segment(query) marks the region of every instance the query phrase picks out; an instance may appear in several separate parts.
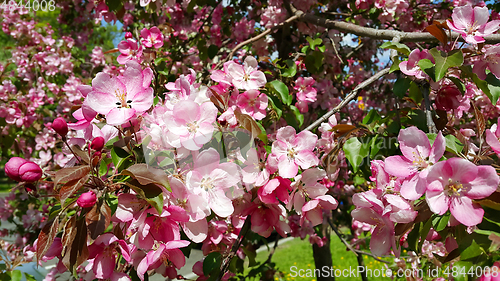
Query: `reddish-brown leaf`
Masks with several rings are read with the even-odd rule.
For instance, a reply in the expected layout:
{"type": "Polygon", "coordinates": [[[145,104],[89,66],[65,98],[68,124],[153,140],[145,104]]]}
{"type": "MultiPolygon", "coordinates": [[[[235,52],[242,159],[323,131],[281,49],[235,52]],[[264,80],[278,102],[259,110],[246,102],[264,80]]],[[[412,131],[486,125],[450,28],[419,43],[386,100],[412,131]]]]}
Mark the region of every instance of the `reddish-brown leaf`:
{"type": "Polygon", "coordinates": [[[106,54],[119,52],[119,49],[113,49],[109,50],[103,53],[106,54]]]}
{"type": "Polygon", "coordinates": [[[113,230],[113,233],[118,239],[125,240],[124,233],[123,235],[123,230],[121,229],[119,224],[116,224],[113,230]]]}
{"type": "Polygon", "coordinates": [[[227,107],[225,102],[224,101],[223,97],[222,97],[214,90],[210,88],[209,89],[212,94],[210,97],[210,99],[214,105],[218,108],[219,112],[223,113],[226,109],[227,107]]]}
{"type": "Polygon", "coordinates": [[[90,166],[86,165],[82,165],[84,166],[78,166],[74,167],[64,168],[56,172],[55,177],[55,185],[57,185],[60,183],[64,183],[72,180],[79,179],[90,173],[90,166]]]}
{"type": "Polygon", "coordinates": [[[95,239],[102,233],[106,230],[110,223],[111,215],[111,210],[107,204],[104,202],[101,204],[97,204],[93,206],[91,210],[87,213],[86,218],[86,222],[88,226],[89,233],[91,238],[95,239]]]}
{"type": "Polygon", "coordinates": [[[168,179],[168,175],[162,170],[150,167],[146,164],[136,164],[122,171],[122,175],[129,175],[138,181],[142,185],[147,185],[153,183],[159,184],[170,190],[169,182],[168,179]]]}
{"type": "Polygon", "coordinates": [[[478,136],[480,137],[484,134],[486,126],[484,115],[482,113],[477,107],[474,103],[472,103],[473,105],[476,118],[476,123],[478,132],[478,136]]]}
{"type": "Polygon", "coordinates": [[[75,230],[76,222],[76,216],[72,216],[65,224],[63,231],[62,240],[62,247],[61,256],[65,256],[71,246],[76,234],[76,228],[75,230]]]}
{"type": "Polygon", "coordinates": [[[448,37],[446,34],[445,29],[443,29],[443,25],[441,23],[434,21],[434,23],[426,27],[426,31],[427,31],[435,37],[444,45],[446,45],[448,42],[448,37]]]}
{"type": "Polygon", "coordinates": [[[88,180],[90,176],[91,175],[87,174],[82,177],[78,179],[74,179],[69,181],[62,186],[59,193],[61,204],[63,207],[66,200],[67,199],[75,194],[88,180]]]}
{"type": "MultiPolygon", "coordinates": [[[[85,219],[81,219],[75,222],[77,228],[73,230],[74,234],[73,239],[66,249],[66,250],[63,256],[62,262],[71,273],[74,267],[76,267],[86,261],[89,255],[87,244],[87,228],[86,224],[85,219]]],[[[71,218],[74,219],[75,217],[71,218]]],[[[64,243],[63,248],[64,250],[64,243]]]]}
{"type": "Polygon", "coordinates": [[[59,228],[59,219],[56,217],[54,220],[46,224],[42,229],[38,237],[38,239],[36,253],[37,260],[41,260],[52,244],[57,233],[59,228]]]}
{"type": "Polygon", "coordinates": [[[87,164],[91,163],[90,162],[90,159],[88,153],[82,150],[81,150],[79,146],[72,146],[72,149],[75,154],[79,156],[79,158],[87,164]]]}
{"type": "Polygon", "coordinates": [[[252,139],[257,138],[261,133],[262,132],[260,128],[252,117],[246,114],[244,114],[238,109],[237,108],[234,112],[237,119],[240,125],[251,133],[252,137],[252,139]]]}
{"type": "Polygon", "coordinates": [[[345,124],[339,124],[335,126],[330,130],[333,132],[334,132],[336,137],[341,136],[357,128],[356,127],[356,126],[345,124]]]}

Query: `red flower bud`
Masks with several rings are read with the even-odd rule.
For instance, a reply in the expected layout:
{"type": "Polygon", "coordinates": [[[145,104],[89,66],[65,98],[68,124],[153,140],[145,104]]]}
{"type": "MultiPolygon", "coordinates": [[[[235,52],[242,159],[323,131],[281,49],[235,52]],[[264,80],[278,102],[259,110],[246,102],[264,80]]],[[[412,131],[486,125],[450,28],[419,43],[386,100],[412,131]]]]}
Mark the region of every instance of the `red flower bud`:
{"type": "Polygon", "coordinates": [[[456,109],[460,106],[460,102],[462,98],[462,95],[458,88],[451,86],[446,86],[439,90],[436,97],[435,102],[436,102],[436,106],[438,109],[448,111],[456,109]]]}
{"type": "Polygon", "coordinates": [[[104,146],[105,142],[104,138],[102,137],[98,137],[94,138],[90,146],[90,148],[96,151],[101,151],[104,146]]]}
{"type": "Polygon", "coordinates": [[[133,36],[131,32],[126,32],[125,37],[125,39],[129,39],[133,38],[133,36]]]}
{"type": "Polygon", "coordinates": [[[86,208],[91,207],[96,203],[97,199],[96,195],[93,191],[89,191],[85,193],[84,193],[77,199],[77,203],[79,207],[86,208]]]}
{"type": "Polygon", "coordinates": [[[7,176],[16,181],[23,182],[34,182],[40,179],[42,175],[42,171],[40,167],[36,164],[34,162],[28,161],[22,158],[18,157],[13,157],[6,163],[5,168],[5,172],[7,176]]]}
{"type": "Polygon", "coordinates": [[[62,117],[59,117],[55,119],[52,124],[52,128],[61,136],[64,137],[66,136],[68,132],[68,128],[67,123],[62,117]]]}

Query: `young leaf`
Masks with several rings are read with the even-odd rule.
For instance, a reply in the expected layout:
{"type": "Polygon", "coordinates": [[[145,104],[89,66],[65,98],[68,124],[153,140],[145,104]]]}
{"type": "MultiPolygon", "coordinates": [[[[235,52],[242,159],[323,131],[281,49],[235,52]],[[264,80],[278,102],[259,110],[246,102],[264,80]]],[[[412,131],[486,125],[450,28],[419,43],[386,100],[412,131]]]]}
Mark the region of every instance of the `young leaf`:
{"type": "Polygon", "coordinates": [[[461,50],[454,50],[447,53],[440,51],[434,48],[429,51],[434,58],[435,62],[435,76],[436,74],[435,80],[436,82],[440,80],[445,76],[447,72],[450,67],[457,67],[462,65],[464,61],[463,54],[461,50]]]}
{"type": "Polygon", "coordinates": [[[86,175],[88,175],[90,171],[90,166],[86,165],[82,166],[77,166],[68,168],[64,168],[56,172],[55,177],[55,181],[54,185],[56,186],[60,183],[64,183],[72,180],[79,179],[80,179],[86,175]]]}
{"type": "Polygon", "coordinates": [[[147,185],[153,183],[159,184],[163,186],[168,190],[171,191],[168,179],[168,175],[162,170],[150,167],[146,164],[140,163],[141,164],[136,164],[130,167],[125,170],[123,170],[121,174],[125,175],[129,175],[138,181],[142,185],[147,185]]]}
{"type": "Polygon", "coordinates": [[[278,80],[274,80],[274,81],[269,82],[269,85],[278,93],[281,100],[284,104],[289,105],[292,103],[293,97],[293,96],[289,94],[289,91],[287,86],[282,82],[278,80]]]}
{"type": "Polygon", "coordinates": [[[406,77],[402,77],[404,78],[399,78],[395,83],[393,89],[394,94],[398,97],[402,99],[410,87],[411,79],[410,79],[406,77]]]}
{"type": "Polygon", "coordinates": [[[392,49],[397,50],[397,51],[406,55],[409,55],[411,51],[410,48],[403,44],[398,42],[384,42],[380,47],[380,48],[387,49],[392,49]]]}
{"type": "Polygon", "coordinates": [[[428,59],[423,59],[419,61],[418,64],[422,71],[429,75],[432,80],[437,81],[435,77],[435,65],[428,59]]]}
{"type": "Polygon", "coordinates": [[[59,192],[60,201],[63,206],[66,200],[67,199],[75,194],[88,180],[91,174],[87,174],[82,177],[82,178],[69,181],[62,186],[59,192]]]}
{"type": "Polygon", "coordinates": [[[39,234],[38,239],[36,253],[37,260],[41,260],[52,244],[57,233],[59,228],[59,221],[60,220],[56,219],[51,222],[48,222],[42,229],[39,234]]]}
{"type": "Polygon", "coordinates": [[[353,171],[356,172],[363,161],[366,156],[367,158],[369,151],[369,147],[367,144],[363,144],[359,141],[357,137],[353,137],[346,141],[346,142],[343,147],[344,152],[346,157],[349,161],[353,168],[353,171]]]}
{"type": "Polygon", "coordinates": [[[444,45],[446,45],[448,41],[448,36],[447,36],[442,24],[436,21],[434,21],[433,24],[429,25],[424,29],[435,37],[444,45]]]}
{"type": "Polygon", "coordinates": [[[219,269],[221,264],[222,260],[221,254],[218,252],[213,252],[209,254],[208,254],[204,260],[203,263],[203,272],[205,276],[209,276],[211,272],[217,269],[219,269]]]}

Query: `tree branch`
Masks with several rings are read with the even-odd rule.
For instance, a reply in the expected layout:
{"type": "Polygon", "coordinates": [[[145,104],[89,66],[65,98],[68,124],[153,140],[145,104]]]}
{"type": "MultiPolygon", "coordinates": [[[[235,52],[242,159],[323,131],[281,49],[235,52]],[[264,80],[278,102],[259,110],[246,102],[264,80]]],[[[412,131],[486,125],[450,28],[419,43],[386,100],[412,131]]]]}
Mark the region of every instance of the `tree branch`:
{"type": "Polygon", "coordinates": [[[293,15],[284,21],[275,26],[271,28],[266,30],[258,35],[240,43],[232,49],[225,59],[222,60],[217,64],[216,69],[219,69],[223,64],[225,62],[233,58],[234,53],[244,46],[259,40],[274,31],[293,21],[298,19],[300,17],[297,15],[293,15]]]}
{"type": "MultiPolygon", "coordinates": [[[[400,37],[400,42],[436,42],[439,40],[428,32],[405,32],[393,30],[383,30],[361,26],[351,23],[327,19],[323,18],[319,16],[303,12],[290,5],[290,9],[295,16],[298,16],[298,19],[302,21],[307,22],[330,29],[335,29],[342,32],[354,34],[361,37],[366,37],[383,40],[391,40],[396,37],[400,37]]],[[[485,43],[490,44],[500,43],[500,34],[495,34],[485,37],[485,43]]],[[[455,40],[458,37],[460,41],[464,41],[462,37],[456,32],[451,32],[451,40],[455,40]]]]}
{"type": "Polygon", "coordinates": [[[389,73],[390,68],[385,68],[374,75],[368,79],[359,84],[347,95],[345,99],[341,102],[334,108],[324,115],[319,118],[313,123],[303,130],[311,130],[318,126],[322,123],[326,121],[329,117],[336,113],[356,97],[358,91],[367,86],[381,77],[389,73]]]}

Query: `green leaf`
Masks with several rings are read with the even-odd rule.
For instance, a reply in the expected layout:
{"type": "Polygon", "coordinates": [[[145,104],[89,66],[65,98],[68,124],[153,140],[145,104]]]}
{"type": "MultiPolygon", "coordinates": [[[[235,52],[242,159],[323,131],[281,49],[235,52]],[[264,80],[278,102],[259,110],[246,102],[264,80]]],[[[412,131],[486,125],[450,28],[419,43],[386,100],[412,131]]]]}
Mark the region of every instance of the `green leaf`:
{"type": "Polygon", "coordinates": [[[282,115],[282,109],[283,105],[280,100],[276,97],[271,95],[268,95],[271,106],[276,113],[277,115],[277,119],[280,119],[282,115]]]}
{"type": "Polygon", "coordinates": [[[215,45],[210,45],[207,51],[208,55],[209,58],[212,59],[216,56],[219,50],[219,49],[220,48],[215,45]]]}
{"type": "Polygon", "coordinates": [[[442,231],[446,228],[450,217],[449,213],[442,216],[436,215],[435,214],[433,220],[432,218],[432,223],[434,230],[438,232],[442,231]]]}
{"type": "Polygon", "coordinates": [[[293,61],[289,60],[286,61],[288,67],[282,74],[283,77],[294,77],[296,75],[297,71],[297,66],[293,61]]]}
{"type": "Polygon", "coordinates": [[[374,122],[380,121],[381,119],[381,118],[377,110],[375,109],[371,109],[368,114],[364,117],[362,122],[363,124],[368,125],[374,122]]]}
{"type": "Polygon", "coordinates": [[[256,122],[259,127],[261,130],[261,135],[260,133],[257,137],[262,140],[264,144],[267,144],[268,140],[266,131],[264,127],[258,122],[256,122]]]}
{"type": "Polygon", "coordinates": [[[14,270],[13,272],[12,270],[11,281],[21,281],[22,277],[22,272],[19,270],[14,270]]]}
{"type": "Polygon", "coordinates": [[[431,227],[432,227],[432,221],[430,218],[423,226],[420,230],[420,236],[421,238],[418,244],[418,249],[422,249],[422,246],[429,232],[431,227]]]}
{"type": "Polygon", "coordinates": [[[422,94],[417,84],[413,82],[410,85],[409,97],[414,100],[417,104],[421,102],[423,98],[422,94]]]}
{"type": "Polygon", "coordinates": [[[290,107],[298,123],[298,127],[301,127],[304,122],[304,117],[303,115],[298,108],[292,105],[290,105],[290,107]]]}
{"type": "Polygon", "coordinates": [[[122,1],[118,0],[106,0],[105,2],[108,7],[110,11],[115,12],[120,11],[123,6],[122,1]]]}
{"type": "Polygon", "coordinates": [[[446,144],[446,151],[452,152],[458,155],[463,149],[464,146],[455,136],[451,135],[447,135],[445,136],[446,144]]]}
{"type": "Polygon", "coordinates": [[[121,148],[117,147],[113,147],[111,150],[111,155],[112,161],[115,167],[118,171],[121,171],[123,168],[123,164],[125,163],[126,159],[130,157],[131,155],[121,148]]]}
{"type": "Polygon", "coordinates": [[[212,271],[217,270],[215,269],[220,269],[221,261],[222,261],[221,254],[218,252],[213,252],[209,254],[208,254],[203,262],[203,272],[205,276],[210,276],[212,271]]]}
{"type": "Polygon", "coordinates": [[[322,40],[321,38],[317,38],[313,40],[311,37],[307,37],[306,40],[309,42],[311,50],[315,50],[315,46],[320,45],[322,44],[322,40]]]}
{"type": "Polygon", "coordinates": [[[397,51],[406,55],[409,55],[411,51],[410,48],[403,44],[398,42],[384,42],[380,47],[380,48],[385,49],[392,49],[397,50],[397,51]]]}
{"type": "Polygon", "coordinates": [[[418,64],[422,71],[426,73],[426,74],[430,76],[430,78],[436,81],[435,76],[435,65],[428,59],[423,59],[419,61],[418,64]]]}
{"type": "Polygon", "coordinates": [[[493,105],[496,105],[498,100],[500,96],[500,81],[491,73],[489,73],[485,81],[487,82],[487,86],[489,94],[488,97],[490,97],[490,99],[493,105]]]}
{"type": "Polygon", "coordinates": [[[378,138],[378,135],[375,135],[370,142],[370,157],[371,159],[375,159],[375,157],[383,146],[384,146],[384,140],[378,138]]]}
{"type": "Polygon", "coordinates": [[[363,161],[366,156],[367,158],[369,151],[368,147],[369,148],[368,144],[364,144],[359,141],[357,137],[353,137],[346,141],[346,142],[343,147],[344,152],[346,156],[353,168],[353,171],[356,172],[363,161]]]}
{"type": "Polygon", "coordinates": [[[324,46],[319,46],[318,49],[320,51],[323,53],[324,53],[326,49],[326,45],[322,45],[324,46]]]}
{"type": "Polygon", "coordinates": [[[457,87],[462,94],[464,94],[466,90],[466,87],[464,83],[459,79],[455,77],[448,77],[448,79],[450,79],[457,87]]]}
{"type": "Polygon", "coordinates": [[[272,88],[273,89],[278,93],[280,97],[282,102],[287,105],[289,105],[292,103],[293,97],[293,96],[289,94],[289,91],[287,86],[282,82],[278,80],[275,80],[268,83],[269,84],[270,84],[272,88]]]}
{"type": "Polygon", "coordinates": [[[402,99],[405,95],[407,91],[410,87],[411,81],[412,80],[406,77],[402,77],[404,78],[400,78],[395,82],[393,90],[394,94],[398,97],[402,99]]]}
{"type": "Polygon", "coordinates": [[[423,223],[418,223],[414,225],[414,227],[407,237],[408,247],[411,250],[417,252],[419,252],[418,248],[418,244],[420,236],[420,232],[421,224],[423,223]]]}
{"type": "Polygon", "coordinates": [[[390,68],[390,69],[389,73],[393,73],[395,71],[400,70],[399,65],[400,61],[401,62],[399,58],[397,57],[395,57],[393,62],[390,68]]]}
{"type": "Polygon", "coordinates": [[[448,71],[449,67],[457,67],[462,65],[464,61],[463,54],[461,50],[453,50],[447,53],[437,50],[437,48],[434,48],[429,51],[434,58],[435,62],[435,80],[436,82],[440,80],[445,76],[448,71]]]}
{"type": "Polygon", "coordinates": [[[468,247],[460,254],[461,260],[466,260],[475,259],[479,256],[483,254],[483,251],[481,247],[477,244],[475,240],[473,240],[469,247],[468,247]]]}

